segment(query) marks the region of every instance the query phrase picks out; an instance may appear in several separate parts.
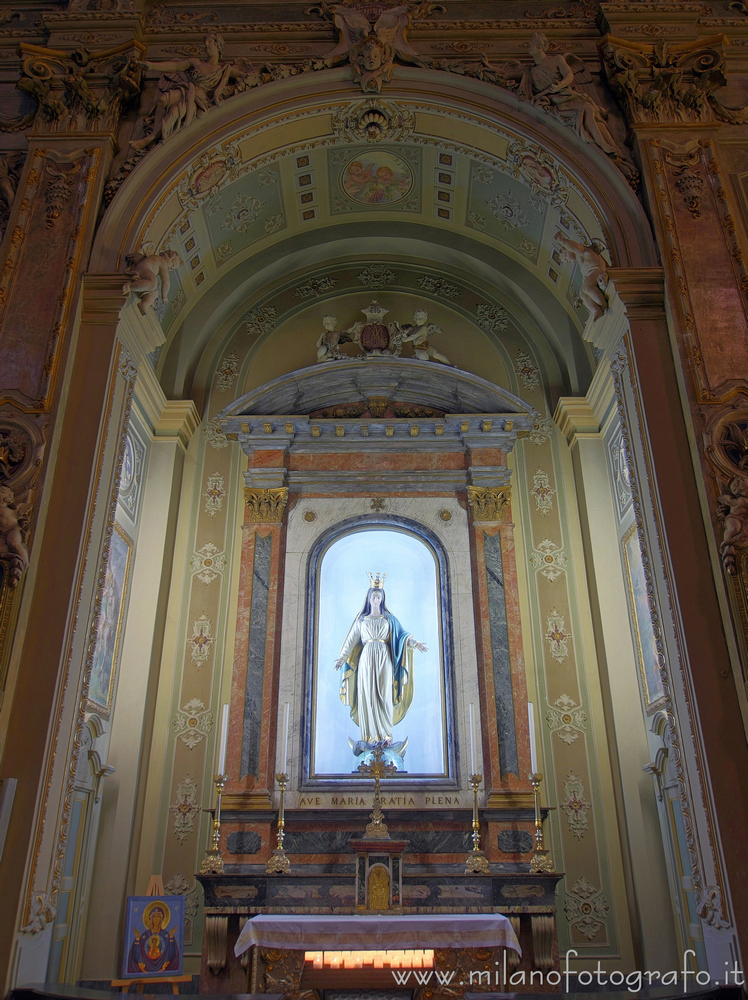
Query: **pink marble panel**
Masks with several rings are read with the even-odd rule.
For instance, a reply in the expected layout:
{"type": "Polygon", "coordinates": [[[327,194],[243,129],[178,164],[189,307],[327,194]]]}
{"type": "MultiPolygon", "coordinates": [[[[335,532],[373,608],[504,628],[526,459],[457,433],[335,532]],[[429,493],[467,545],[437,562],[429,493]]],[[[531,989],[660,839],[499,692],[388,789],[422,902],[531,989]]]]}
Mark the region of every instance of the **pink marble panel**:
{"type": "Polygon", "coordinates": [[[461,469],[465,467],[465,455],[461,452],[427,453],[423,452],[386,454],[363,452],[335,453],[291,453],[290,469],[300,471],[311,470],[350,471],[364,469],[403,470],[401,471],[422,470],[461,469]]]}

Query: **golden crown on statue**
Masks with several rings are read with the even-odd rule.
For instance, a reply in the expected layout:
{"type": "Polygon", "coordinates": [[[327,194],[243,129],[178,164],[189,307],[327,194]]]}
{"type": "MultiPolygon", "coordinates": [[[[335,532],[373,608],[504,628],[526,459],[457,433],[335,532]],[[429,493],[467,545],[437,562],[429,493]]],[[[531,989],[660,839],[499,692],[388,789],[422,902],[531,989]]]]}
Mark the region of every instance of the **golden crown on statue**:
{"type": "Polygon", "coordinates": [[[382,589],[387,576],[386,572],[381,574],[378,571],[375,575],[370,572],[368,573],[371,589],[382,589]]]}

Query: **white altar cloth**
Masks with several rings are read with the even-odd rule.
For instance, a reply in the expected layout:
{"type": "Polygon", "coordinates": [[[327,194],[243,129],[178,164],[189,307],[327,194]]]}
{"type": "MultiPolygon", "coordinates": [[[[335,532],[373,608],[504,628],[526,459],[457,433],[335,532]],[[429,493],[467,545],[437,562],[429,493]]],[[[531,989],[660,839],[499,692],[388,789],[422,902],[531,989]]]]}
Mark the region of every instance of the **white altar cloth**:
{"type": "Polygon", "coordinates": [[[521,955],[521,949],[509,919],[500,914],[455,913],[445,914],[372,915],[260,914],[248,920],[238,938],[234,950],[237,957],[253,945],[271,948],[298,950],[373,950],[377,951],[446,948],[507,947],[521,955]]]}

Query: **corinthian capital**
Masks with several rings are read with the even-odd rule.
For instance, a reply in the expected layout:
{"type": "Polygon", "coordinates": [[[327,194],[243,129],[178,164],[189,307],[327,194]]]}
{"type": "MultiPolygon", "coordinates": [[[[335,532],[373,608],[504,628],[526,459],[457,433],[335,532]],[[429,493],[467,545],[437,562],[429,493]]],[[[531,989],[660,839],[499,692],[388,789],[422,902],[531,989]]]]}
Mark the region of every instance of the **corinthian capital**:
{"type": "Polygon", "coordinates": [[[283,518],[288,499],[288,487],[266,489],[258,489],[244,488],[245,503],[247,508],[247,520],[251,523],[281,523],[283,518]]]}
{"type": "Polygon", "coordinates": [[[511,494],[511,486],[493,487],[480,487],[468,486],[468,500],[474,522],[489,522],[504,521],[508,519],[511,494]]]}

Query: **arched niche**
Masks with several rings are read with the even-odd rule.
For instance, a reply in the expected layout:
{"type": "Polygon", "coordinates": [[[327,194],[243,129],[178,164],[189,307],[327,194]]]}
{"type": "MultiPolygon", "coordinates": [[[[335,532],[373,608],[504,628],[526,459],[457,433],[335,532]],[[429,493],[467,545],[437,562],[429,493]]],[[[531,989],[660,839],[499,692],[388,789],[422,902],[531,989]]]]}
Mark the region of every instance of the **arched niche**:
{"type": "MultiPolygon", "coordinates": [[[[357,742],[372,736],[363,732],[367,719],[382,716],[381,702],[388,696],[379,683],[390,671],[387,664],[365,664],[363,650],[354,667],[337,673],[332,668],[350,631],[355,632],[370,583],[367,574],[388,576],[381,581],[387,608],[406,632],[429,647],[425,653],[413,652],[394,705],[393,745],[399,749],[405,767],[397,766],[400,777],[454,783],[455,747],[451,735],[454,731],[454,663],[450,571],[446,551],[435,534],[413,518],[368,516],[350,519],[319,535],[307,558],[307,622],[304,660],[307,726],[304,739],[305,779],[311,788],[337,779],[349,782],[365,750],[357,742]]],[[[392,636],[380,644],[389,648],[383,660],[391,662],[392,636]]]]}

